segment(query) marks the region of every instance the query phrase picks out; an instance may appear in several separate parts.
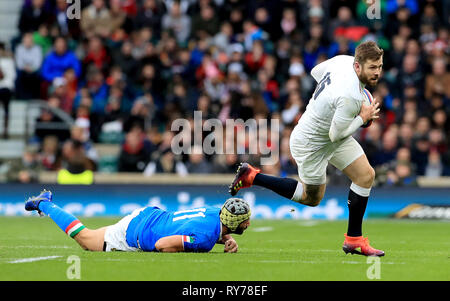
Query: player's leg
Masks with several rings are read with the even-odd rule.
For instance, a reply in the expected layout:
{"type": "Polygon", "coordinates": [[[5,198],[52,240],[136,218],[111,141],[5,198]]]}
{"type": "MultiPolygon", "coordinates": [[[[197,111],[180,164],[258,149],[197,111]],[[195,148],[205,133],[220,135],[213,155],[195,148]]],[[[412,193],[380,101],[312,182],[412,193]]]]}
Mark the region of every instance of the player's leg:
{"type": "Polygon", "coordinates": [[[324,195],[326,186],[326,169],[328,162],[327,158],[328,152],[327,144],[319,144],[312,147],[304,137],[296,131],[297,126],[291,135],[290,142],[290,151],[297,164],[300,181],[290,178],[284,178],[272,176],[260,173],[259,169],[253,167],[247,163],[241,163],[239,167],[236,175],[228,190],[233,197],[240,189],[250,187],[254,185],[260,186],[271,190],[284,197],[299,203],[309,206],[317,206],[320,202],[324,195]]]}
{"type": "Polygon", "coordinates": [[[344,251],[347,252],[369,255],[383,256],[385,252],[370,247],[368,240],[362,236],[362,227],[363,219],[371,189],[375,176],[375,172],[368,161],[367,158],[358,142],[353,137],[349,137],[341,142],[330,161],[334,166],[343,171],[344,174],[348,176],[352,183],[349,190],[348,199],[349,216],[347,233],[345,234],[344,251]],[[360,252],[356,251],[357,248],[361,248],[360,252]]]}
{"type": "Polygon", "coordinates": [[[44,190],[40,195],[28,199],[25,204],[25,210],[30,211],[37,210],[41,215],[43,213],[49,216],[69,237],[74,238],[81,247],[87,250],[98,251],[102,251],[103,247],[104,232],[105,232],[104,228],[93,230],[87,228],[73,215],[65,211],[52,202],[52,192],[44,190]]]}
{"type": "MultiPolygon", "coordinates": [[[[298,181],[291,178],[283,178],[260,173],[260,170],[247,163],[241,163],[238,169],[237,174],[230,187],[229,193],[234,196],[240,189],[249,187],[253,185],[260,186],[273,191],[278,194],[288,199],[309,206],[317,206],[323,197],[325,192],[326,184],[306,184],[302,181],[298,181]]],[[[325,182],[325,171],[322,172],[324,173],[319,182],[325,182]]]]}
{"type": "Polygon", "coordinates": [[[105,232],[107,228],[108,227],[103,227],[101,228],[92,230],[92,229],[85,228],[78,233],[74,238],[75,240],[83,249],[91,251],[104,251],[104,242],[105,232]]]}
{"type": "Polygon", "coordinates": [[[367,205],[371,189],[375,176],[375,172],[369,163],[365,154],[363,154],[348,166],[342,170],[344,174],[348,176],[352,182],[350,189],[348,198],[349,218],[347,236],[362,236],[362,224],[363,218],[367,205]]]}

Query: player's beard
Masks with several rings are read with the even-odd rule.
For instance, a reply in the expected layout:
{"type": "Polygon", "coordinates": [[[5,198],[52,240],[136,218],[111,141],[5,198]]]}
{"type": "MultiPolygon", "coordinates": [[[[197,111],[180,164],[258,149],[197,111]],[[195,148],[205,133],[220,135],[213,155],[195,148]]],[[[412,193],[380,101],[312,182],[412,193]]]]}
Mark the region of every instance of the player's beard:
{"type": "Polygon", "coordinates": [[[375,87],[378,82],[379,78],[380,77],[373,75],[374,76],[370,76],[362,70],[361,69],[361,73],[359,77],[360,81],[364,84],[370,87],[375,87]]]}
{"type": "Polygon", "coordinates": [[[236,230],[232,232],[233,234],[242,235],[244,231],[244,229],[240,227],[239,227],[237,228],[236,229],[236,230]]]}

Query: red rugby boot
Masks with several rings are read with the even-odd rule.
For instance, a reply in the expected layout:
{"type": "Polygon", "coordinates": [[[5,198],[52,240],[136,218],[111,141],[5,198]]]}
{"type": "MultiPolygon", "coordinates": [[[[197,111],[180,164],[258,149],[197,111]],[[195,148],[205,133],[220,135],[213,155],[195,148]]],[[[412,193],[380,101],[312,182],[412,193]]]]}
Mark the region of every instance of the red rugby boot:
{"type": "Polygon", "coordinates": [[[255,168],[249,164],[247,163],[241,163],[238,168],[236,175],[232,183],[229,187],[229,192],[232,196],[236,195],[239,190],[243,188],[247,188],[252,186],[254,178],[255,178],[256,174],[260,173],[260,169],[255,168]]]}
{"type": "Polygon", "coordinates": [[[368,256],[378,256],[380,257],[385,255],[384,251],[380,250],[378,250],[370,246],[368,238],[363,236],[353,237],[347,236],[347,234],[345,234],[345,240],[343,246],[343,250],[347,255],[347,253],[363,255],[368,256]]]}

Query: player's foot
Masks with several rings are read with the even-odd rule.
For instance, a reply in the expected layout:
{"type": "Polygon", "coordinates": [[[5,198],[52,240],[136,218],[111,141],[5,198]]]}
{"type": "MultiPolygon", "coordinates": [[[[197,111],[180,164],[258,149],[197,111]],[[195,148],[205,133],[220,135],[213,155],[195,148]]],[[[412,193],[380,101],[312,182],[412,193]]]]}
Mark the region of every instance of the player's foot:
{"type": "Polygon", "coordinates": [[[247,188],[252,186],[255,177],[260,171],[260,169],[255,168],[249,164],[247,163],[241,163],[238,168],[236,175],[232,183],[229,187],[229,192],[232,196],[236,195],[239,190],[243,188],[247,188]]]}
{"type": "Polygon", "coordinates": [[[343,246],[343,250],[347,255],[347,253],[363,255],[368,256],[380,256],[380,257],[385,255],[384,251],[380,250],[378,250],[370,246],[368,238],[363,236],[353,237],[347,236],[345,233],[345,240],[343,246]]]}
{"type": "Polygon", "coordinates": [[[28,198],[28,199],[25,203],[25,210],[30,211],[37,210],[37,211],[42,217],[43,213],[39,210],[39,203],[42,201],[52,202],[52,195],[51,191],[48,191],[44,189],[38,196],[34,197],[35,196],[28,198]]]}

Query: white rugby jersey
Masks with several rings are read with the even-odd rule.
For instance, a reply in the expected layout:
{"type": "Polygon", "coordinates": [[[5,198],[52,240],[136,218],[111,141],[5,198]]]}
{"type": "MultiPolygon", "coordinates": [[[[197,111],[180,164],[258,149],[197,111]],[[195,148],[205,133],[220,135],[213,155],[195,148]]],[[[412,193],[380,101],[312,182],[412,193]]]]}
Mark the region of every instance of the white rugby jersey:
{"type": "Polygon", "coordinates": [[[302,116],[298,123],[298,130],[312,142],[333,142],[347,137],[351,135],[363,124],[363,120],[359,115],[362,104],[364,100],[364,84],[361,83],[353,68],[354,56],[338,55],[317,65],[312,69],[311,74],[318,83],[317,87],[310,100],[305,112],[302,116]]]}

